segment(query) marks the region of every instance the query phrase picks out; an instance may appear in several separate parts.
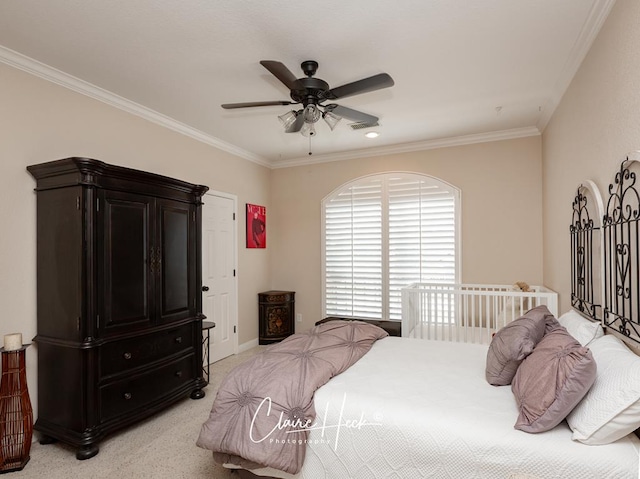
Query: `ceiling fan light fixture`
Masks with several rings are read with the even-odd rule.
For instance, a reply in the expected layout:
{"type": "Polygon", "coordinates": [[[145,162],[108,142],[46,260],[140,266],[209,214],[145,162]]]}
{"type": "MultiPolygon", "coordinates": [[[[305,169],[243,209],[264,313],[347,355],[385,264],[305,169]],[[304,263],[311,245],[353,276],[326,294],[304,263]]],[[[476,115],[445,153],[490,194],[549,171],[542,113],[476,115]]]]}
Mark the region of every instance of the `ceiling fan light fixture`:
{"type": "Polygon", "coordinates": [[[282,123],[285,130],[289,129],[293,124],[296,120],[297,116],[298,115],[296,111],[292,110],[278,116],[278,118],[281,122],[282,123]]]}
{"type": "Polygon", "coordinates": [[[305,121],[305,122],[300,131],[301,134],[306,137],[311,137],[316,135],[316,131],[315,128],[314,123],[310,123],[305,121]]]}
{"type": "Polygon", "coordinates": [[[304,108],[303,115],[305,123],[311,124],[316,122],[320,119],[321,113],[315,104],[310,103],[304,108]]]}
{"type": "Polygon", "coordinates": [[[324,120],[330,128],[332,132],[333,131],[337,124],[341,121],[342,117],[340,117],[328,111],[325,111],[322,115],[322,116],[324,120]]]}

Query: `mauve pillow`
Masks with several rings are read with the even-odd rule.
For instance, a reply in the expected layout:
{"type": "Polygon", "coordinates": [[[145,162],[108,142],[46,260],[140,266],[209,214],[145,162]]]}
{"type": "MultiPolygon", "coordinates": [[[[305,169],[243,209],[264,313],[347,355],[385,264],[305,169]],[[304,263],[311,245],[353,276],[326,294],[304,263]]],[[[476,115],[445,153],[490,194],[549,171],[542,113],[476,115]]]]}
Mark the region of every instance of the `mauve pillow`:
{"type": "Polygon", "coordinates": [[[584,347],[563,328],[552,331],[544,336],[530,355],[522,362],[513,379],[512,388],[520,413],[514,427],[525,432],[534,433],[547,431],[555,427],[566,417],[588,392],[596,378],[596,363],[589,349],[584,347]]]}
{"type": "Polygon", "coordinates": [[[553,315],[549,314],[546,319],[545,335],[557,329],[566,329],[553,315]]]}
{"type": "Polygon", "coordinates": [[[488,349],[485,375],[488,382],[496,387],[510,384],[522,360],[531,353],[536,345],[544,337],[547,317],[552,316],[546,306],[539,306],[528,311],[521,317],[506,325],[495,334],[488,349]]]}

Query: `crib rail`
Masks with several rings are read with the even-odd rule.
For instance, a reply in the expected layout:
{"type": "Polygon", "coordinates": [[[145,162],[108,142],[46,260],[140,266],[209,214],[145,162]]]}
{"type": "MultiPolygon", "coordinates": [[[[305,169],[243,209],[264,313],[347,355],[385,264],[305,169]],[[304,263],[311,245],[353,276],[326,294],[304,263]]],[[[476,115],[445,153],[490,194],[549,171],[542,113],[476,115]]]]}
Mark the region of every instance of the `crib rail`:
{"type": "Polygon", "coordinates": [[[557,293],[541,286],[531,286],[531,292],[516,291],[511,285],[452,284],[414,283],[402,289],[402,336],[406,337],[489,344],[493,334],[509,322],[514,320],[530,309],[539,305],[546,305],[552,314],[557,317],[557,293]]]}

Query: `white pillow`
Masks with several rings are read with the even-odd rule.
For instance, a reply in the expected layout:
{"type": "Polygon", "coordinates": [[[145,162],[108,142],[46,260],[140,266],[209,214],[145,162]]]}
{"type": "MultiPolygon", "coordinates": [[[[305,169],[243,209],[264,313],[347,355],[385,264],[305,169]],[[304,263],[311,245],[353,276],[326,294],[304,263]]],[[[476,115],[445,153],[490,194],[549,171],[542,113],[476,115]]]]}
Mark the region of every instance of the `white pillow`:
{"type": "Polygon", "coordinates": [[[592,342],[589,346],[597,366],[597,375],[594,384],[582,400],[567,417],[567,421],[573,432],[572,439],[591,445],[609,444],[627,435],[640,426],[640,358],[633,353],[614,335],[607,335],[592,342]]]}
{"type": "Polygon", "coordinates": [[[587,346],[592,341],[605,335],[601,324],[587,319],[574,309],[571,309],[558,318],[558,322],[583,346],[587,346]]]}

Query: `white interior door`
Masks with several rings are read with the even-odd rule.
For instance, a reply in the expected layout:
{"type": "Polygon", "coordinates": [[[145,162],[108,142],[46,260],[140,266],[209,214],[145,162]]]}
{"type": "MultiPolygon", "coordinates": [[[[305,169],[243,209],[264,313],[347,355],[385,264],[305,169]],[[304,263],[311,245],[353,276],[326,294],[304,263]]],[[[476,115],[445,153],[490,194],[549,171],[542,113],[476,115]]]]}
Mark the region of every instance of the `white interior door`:
{"type": "Polygon", "coordinates": [[[203,313],[208,318],[204,321],[214,321],[215,327],[210,330],[210,339],[209,350],[211,363],[220,360],[237,352],[237,336],[236,332],[237,318],[236,259],[237,255],[236,248],[235,199],[215,193],[207,193],[203,199],[204,204],[202,208],[202,255],[203,313]]]}

